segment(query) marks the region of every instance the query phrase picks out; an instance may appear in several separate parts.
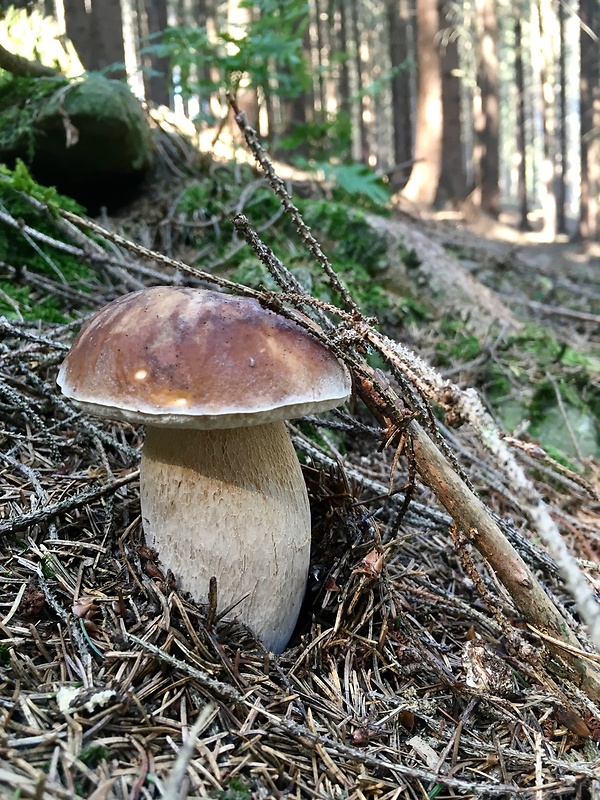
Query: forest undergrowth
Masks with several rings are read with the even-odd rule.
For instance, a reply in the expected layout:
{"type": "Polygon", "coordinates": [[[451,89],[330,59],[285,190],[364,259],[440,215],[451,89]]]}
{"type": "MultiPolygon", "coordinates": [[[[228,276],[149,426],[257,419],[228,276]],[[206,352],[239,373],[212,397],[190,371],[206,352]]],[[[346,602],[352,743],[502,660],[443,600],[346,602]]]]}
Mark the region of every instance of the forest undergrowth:
{"type": "MultiPolygon", "coordinates": [[[[142,200],[93,230],[75,206],[32,183],[25,172],[0,175],[0,239],[7,247],[0,287],[0,508],[2,602],[0,606],[0,785],[7,796],[50,798],[306,797],[313,798],[531,797],[594,798],[600,791],[600,717],[596,653],[587,638],[578,607],[553,557],[540,542],[539,520],[498,457],[505,445],[548,511],[590,589],[597,590],[600,558],[600,471],[596,453],[581,450],[598,435],[600,354],[593,319],[562,317],[520,304],[523,330],[509,334],[493,328],[484,342],[469,333],[468,321],[434,319],[414,298],[386,294],[376,279],[385,250],[362,227],[360,211],[316,184],[293,186],[293,199],[347,288],[335,284],[263,176],[246,167],[200,160],[176,139],[163,138],[162,170],[142,200]],[[290,432],[303,463],[313,516],[311,575],[300,623],[290,646],[280,657],[266,652],[244,628],[187,599],[144,543],[139,514],[138,469],[142,432],[130,425],[92,420],[59,395],[55,375],[83,315],[126,291],[161,283],[222,286],[256,296],[292,315],[296,306],[314,314],[328,342],[351,363],[363,387],[346,410],[291,423],[290,432]],[[424,427],[463,484],[484,502],[492,528],[498,528],[561,617],[566,639],[558,641],[523,612],[522,601],[501,583],[499,568],[477,549],[474,528],[463,523],[474,506],[452,518],[420,452],[424,427]],[[493,417],[512,436],[491,449],[468,420],[463,390],[476,385],[493,417]],[[256,231],[286,266],[267,254],[261,261],[248,245],[256,231]],[[422,363],[393,348],[396,341],[418,352],[422,363]],[[387,405],[395,391],[403,400],[403,413],[387,405]],[[560,425],[567,433],[558,441],[549,437],[560,425]],[[439,386],[424,362],[438,367],[439,386]]],[[[505,285],[515,260],[497,264],[462,243],[460,256],[505,285]]],[[[598,279],[591,270],[571,309],[580,314],[582,291],[590,317],[598,313],[598,279]]],[[[538,276],[548,293],[527,298],[551,307],[554,299],[545,281],[568,281],[568,275],[538,276]]]]}

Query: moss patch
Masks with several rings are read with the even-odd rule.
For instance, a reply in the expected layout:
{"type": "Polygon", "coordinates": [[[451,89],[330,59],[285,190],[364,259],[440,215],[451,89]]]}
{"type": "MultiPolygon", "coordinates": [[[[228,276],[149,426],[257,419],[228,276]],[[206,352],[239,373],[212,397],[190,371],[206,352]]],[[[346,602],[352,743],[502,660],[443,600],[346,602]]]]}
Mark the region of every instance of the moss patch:
{"type": "MultiPolygon", "coordinates": [[[[232,225],[231,220],[243,186],[251,185],[256,179],[250,168],[225,164],[212,168],[210,175],[189,185],[179,199],[175,214],[190,244],[202,248],[208,261],[227,258],[223,269],[233,279],[245,285],[260,286],[276,290],[276,284],[260,261],[245,247],[231,254],[232,225]]],[[[376,237],[361,212],[339,201],[293,198],[305,221],[330,259],[334,269],[342,278],[363,310],[384,317],[392,312],[396,302],[374,279],[385,266],[387,247],[385,239],[376,237]]],[[[260,230],[263,241],[270,246],[305,288],[315,296],[330,303],[336,303],[337,299],[319,269],[309,257],[288,217],[280,217],[274,225],[268,225],[280,209],[279,201],[267,186],[258,186],[247,199],[242,211],[250,218],[253,227],[260,230]]]]}
{"type": "MultiPolygon", "coordinates": [[[[10,319],[43,320],[51,322],[63,322],[71,316],[71,303],[36,287],[35,282],[29,283],[28,273],[40,274],[59,283],[65,283],[83,293],[89,292],[97,277],[90,268],[74,256],[48,243],[26,235],[13,227],[0,222],[0,313],[10,319]]],[[[64,235],[58,228],[53,217],[59,208],[82,214],[82,208],[70,198],[59,194],[54,189],[41,186],[35,182],[21,161],[14,171],[0,165],[0,208],[12,217],[38,232],[58,241],[64,241],[64,235]],[[48,214],[37,210],[26,198],[25,192],[47,206],[48,214]]]]}
{"type": "Polygon", "coordinates": [[[435,344],[438,366],[459,368],[475,362],[472,374],[477,385],[485,394],[503,425],[510,433],[518,428],[557,457],[590,456],[600,457],[600,360],[560,342],[547,330],[531,324],[518,334],[499,341],[491,349],[472,336],[465,334],[459,323],[442,322],[442,338],[435,344]]]}

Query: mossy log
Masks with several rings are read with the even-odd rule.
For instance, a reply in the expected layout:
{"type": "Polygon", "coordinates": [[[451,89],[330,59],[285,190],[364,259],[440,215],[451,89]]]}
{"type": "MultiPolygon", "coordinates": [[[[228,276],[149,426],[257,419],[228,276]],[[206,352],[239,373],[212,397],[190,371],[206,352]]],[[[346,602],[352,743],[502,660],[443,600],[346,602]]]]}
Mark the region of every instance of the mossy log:
{"type": "Polygon", "coordinates": [[[492,326],[499,324],[513,331],[519,331],[521,323],[495,293],[472,276],[459,261],[454,258],[439,244],[413,223],[406,223],[398,219],[390,219],[368,213],[365,218],[374,234],[384,239],[387,246],[387,256],[382,262],[384,266],[378,275],[379,280],[392,291],[416,299],[438,317],[459,318],[464,320],[465,328],[476,335],[485,336],[492,326]]]}

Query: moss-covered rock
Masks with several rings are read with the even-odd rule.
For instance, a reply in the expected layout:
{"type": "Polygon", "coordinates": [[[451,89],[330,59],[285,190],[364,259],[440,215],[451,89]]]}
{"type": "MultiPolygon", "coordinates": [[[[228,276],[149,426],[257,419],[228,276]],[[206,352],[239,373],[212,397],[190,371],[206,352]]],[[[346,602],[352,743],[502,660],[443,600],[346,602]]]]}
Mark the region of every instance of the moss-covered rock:
{"type": "Polygon", "coordinates": [[[0,160],[12,165],[18,157],[28,164],[37,180],[44,184],[56,186],[60,191],[73,197],[92,209],[103,205],[116,206],[130,198],[153,162],[152,136],[145,114],[126,84],[95,74],[72,83],[62,78],[19,78],[5,75],[0,85],[0,160]]]}

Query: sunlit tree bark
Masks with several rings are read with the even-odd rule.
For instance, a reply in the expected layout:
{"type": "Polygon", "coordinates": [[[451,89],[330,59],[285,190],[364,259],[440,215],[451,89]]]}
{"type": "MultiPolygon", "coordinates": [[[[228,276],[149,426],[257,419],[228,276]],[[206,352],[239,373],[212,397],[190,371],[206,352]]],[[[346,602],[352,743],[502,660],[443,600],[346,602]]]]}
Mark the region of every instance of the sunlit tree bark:
{"type": "Polygon", "coordinates": [[[477,0],[477,81],[480,92],[481,111],[478,127],[479,151],[480,155],[479,172],[480,199],[482,210],[496,218],[500,211],[499,174],[499,109],[497,39],[498,32],[496,10],[496,0],[477,0]]]}
{"type": "MultiPolygon", "coordinates": [[[[67,36],[71,39],[86,70],[98,70],[111,64],[123,64],[125,59],[121,7],[120,0],[90,0],[86,4],[81,0],[63,0],[65,13],[67,36]]],[[[110,77],[124,77],[124,69],[111,71],[110,77]]]]}
{"type": "Polygon", "coordinates": [[[437,192],[441,168],[443,123],[441,65],[436,39],[440,26],[437,0],[416,0],[417,47],[417,103],[414,163],[409,180],[402,194],[410,201],[428,204],[434,203],[437,192]]]}

